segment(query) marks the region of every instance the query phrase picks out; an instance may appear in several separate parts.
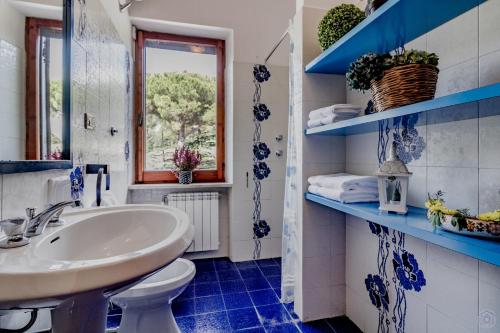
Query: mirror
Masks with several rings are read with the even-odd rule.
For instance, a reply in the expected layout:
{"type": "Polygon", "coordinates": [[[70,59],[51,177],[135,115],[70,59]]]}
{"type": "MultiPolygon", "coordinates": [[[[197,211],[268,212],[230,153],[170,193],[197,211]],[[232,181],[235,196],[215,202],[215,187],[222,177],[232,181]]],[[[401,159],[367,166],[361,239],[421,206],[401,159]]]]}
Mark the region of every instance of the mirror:
{"type": "Polygon", "coordinates": [[[63,25],[63,0],[0,0],[0,173],[7,173],[64,168],[71,168],[70,141],[69,78],[69,45],[63,25]]]}

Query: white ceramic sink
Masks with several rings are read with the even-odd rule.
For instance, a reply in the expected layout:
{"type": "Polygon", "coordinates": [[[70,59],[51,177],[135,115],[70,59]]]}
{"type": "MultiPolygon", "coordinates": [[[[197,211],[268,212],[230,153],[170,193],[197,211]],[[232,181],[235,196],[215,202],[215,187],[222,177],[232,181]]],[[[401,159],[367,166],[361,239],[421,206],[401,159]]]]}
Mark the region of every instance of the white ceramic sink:
{"type": "Polygon", "coordinates": [[[137,282],[149,274],[163,267],[183,254],[192,241],[194,233],[193,227],[185,213],[175,208],[157,205],[126,205],[112,207],[75,210],[61,216],[66,222],[63,226],[45,229],[44,234],[31,238],[31,244],[20,248],[0,250],[0,308],[22,307],[49,299],[65,300],[72,295],[100,291],[107,299],[114,291],[137,282]]]}

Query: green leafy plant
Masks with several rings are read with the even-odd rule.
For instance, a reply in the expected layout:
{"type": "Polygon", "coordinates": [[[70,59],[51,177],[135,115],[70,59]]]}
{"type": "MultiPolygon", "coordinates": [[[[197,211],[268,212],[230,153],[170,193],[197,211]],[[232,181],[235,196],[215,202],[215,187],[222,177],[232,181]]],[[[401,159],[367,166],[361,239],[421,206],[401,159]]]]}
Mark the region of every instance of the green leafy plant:
{"type": "Polygon", "coordinates": [[[384,71],[392,64],[390,62],[391,58],[389,54],[379,55],[371,52],[360,57],[354,62],[350,64],[349,69],[346,75],[348,84],[353,89],[363,91],[370,89],[371,81],[380,79],[383,75],[384,71]]]}
{"type": "Polygon", "coordinates": [[[410,50],[394,55],[391,60],[391,67],[393,67],[411,64],[421,64],[425,65],[438,66],[439,58],[435,53],[429,53],[425,51],[415,50],[410,50]]]}
{"type": "Polygon", "coordinates": [[[318,34],[319,42],[323,50],[327,49],[361,22],[365,17],[365,13],[353,4],[342,4],[329,10],[318,26],[318,34]]]}
{"type": "Polygon", "coordinates": [[[346,72],[347,83],[351,89],[363,91],[370,89],[372,80],[380,80],[383,76],[385,71],[392,68],[405,65],[414,64],[437,66],[440,58],[434,53],[429,53],[424,51],[414,50],[409,50],[407,51],[397,51],[394,55],[386,54],[380,54],[369,53],[362,56],[352,63],[350,64],[347,74],[346,72]]]}

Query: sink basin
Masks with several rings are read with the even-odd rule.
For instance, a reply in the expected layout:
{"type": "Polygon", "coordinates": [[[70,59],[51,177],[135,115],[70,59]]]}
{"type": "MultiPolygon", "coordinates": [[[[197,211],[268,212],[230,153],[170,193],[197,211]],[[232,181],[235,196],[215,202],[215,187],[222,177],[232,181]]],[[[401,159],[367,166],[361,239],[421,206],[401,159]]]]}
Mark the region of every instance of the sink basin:
{"type": "MultiPolygon", "coordinates": [[[[80,300],[84,294],[85,303],[89,303],[95,295],[100,295],[99,303],[106,303],[110,296],[126,287],[138,282],[181,256],[191,243],[194,235],[193,227],[185,213],[175,208],[158,205],[124,205],[111,207],[74,210],[62,215],[66,223],[62,226],[47,228],[43,234],[32,238],[30,244],[20,248],[0,250],[0,309],[23,308],[32,307],[36,305],[57,307],[69,299],[74,303],[75,294],[80,300]]],[[[74,308],[70,312],[75,319],[74,308]]],[[[65,331],[68,327],[54,331],[65,331]]]]}

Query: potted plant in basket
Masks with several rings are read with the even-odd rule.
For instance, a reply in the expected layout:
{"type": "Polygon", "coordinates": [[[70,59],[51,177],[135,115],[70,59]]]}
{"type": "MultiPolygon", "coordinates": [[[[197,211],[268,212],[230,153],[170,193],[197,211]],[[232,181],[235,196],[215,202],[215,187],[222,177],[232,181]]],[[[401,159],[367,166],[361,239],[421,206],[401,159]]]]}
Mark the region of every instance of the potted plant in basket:
{"type": "Polygon", "coordinates": [[[183,146],[174,151],[172,160],[176,168],[173,172],[176,176],[180,184],[188,184],[192,183],[192,174],[193,170],[197,168],[200,164],[202,159],[201,155],[198,151],[192,150],[185,146],[183,146]]]}
{"type": "Polygon", "coordinates": [[[423,51],[413,50],[407,51],[398,51],[395,55],[370,53],[362,56],[349,65],[349,69],[346,75],[349,87],[356,90],[365,91],[371,89],[373,97],[374,108],[378,112],[434,98],[439,71],[437,67],[439,59],[436,54],[423,51]]]}
{"type": "Polygon", "coordinates": [[[492,238],[500,240],[500,210],[497,210],[478,215],[477,217],[471,215],[468,209],[462,209],[458,210],[450,209],[445,206],[444,195],[443,191],[439,191],[432,195],[429,194],[425,205],[428,210],[427,215],[428,219],[435,228],[438,227],[448,231],[470,236],[475,236],[492,238]]]}

